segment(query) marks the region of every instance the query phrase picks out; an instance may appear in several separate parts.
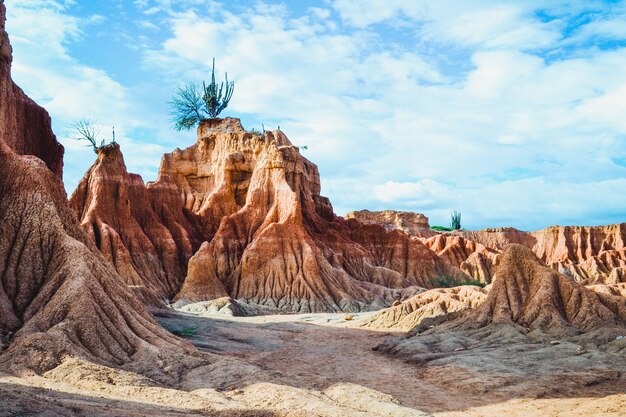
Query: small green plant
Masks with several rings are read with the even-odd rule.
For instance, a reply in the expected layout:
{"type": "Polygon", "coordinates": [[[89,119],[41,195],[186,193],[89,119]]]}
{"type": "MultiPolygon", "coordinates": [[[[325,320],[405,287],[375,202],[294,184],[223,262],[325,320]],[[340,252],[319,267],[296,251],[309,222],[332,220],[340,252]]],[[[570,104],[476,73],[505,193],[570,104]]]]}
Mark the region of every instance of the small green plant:
{"type": "Polygon", "coordinates": [[[192,326],[193,327],[186,327],[182,329],[179,329],[171,330],[171,332],[179,336],[184,337],[189,337],[194,336],[197,332],[197,328],[192,326]]]}
{"type": "Polygon", "coordinates": [[[435,287],[448,288],[454,287],[457,286],[457,282],[458,282],[454,277],[447,275],[442,275],[433,279],[433,283],[435,287]]]}
{"type": "Polygon", "coordinates": [[[198,84],[191,82],[177,89],[173,98],[170,103],[175,130],[189,130],[204,119],[211,118],[216,118],[228,105],[234,91],[234,82],[228,80],[227,72],[225,75],[225,81],[218,85],[215,80],[215,58],[213,58],[213,62],[211,82],[208,86],[204,81],[201,88],[198,84]]]}
{"type": "Polygon", "coordinates": [[[438,231],[451,231],[454,230],[450,228],[445,226],[431,226],[431,230],[438,231]]]}
{"type": "Polygon", "coordinates": [[[435,287],[442,288],[450,288],[458,286],[474,286],[485,287],[486,283],[473,279],[468,279],[459,281],[455,277],[448,275],[442,275],[433,279],[433,283],[435,287]]]}
{"type": "MultiPolygon", "coordinates": [[[[99,150],[106,145],[105,138],[98,141],[97,137],[99,133],[95,126],[95,122],[85,118],[83,118],[72,125],[73,137],[76,140],[89,142],[86,146],[92,147],[95,153],[97,154],[99,150]],[[99,141],[101,145],[97,145],[99,141]]],[[[116,143],[115,138],[115,130],[113,126],[111,143],[116,143]]]]}
{"type": "Polygon", "coordinates": [[[486,286],[487,284],[478,280],[472,279],[469,279],[461,281],[456,285],[461,286],[478,286],[482,288],[486,286]]]}
{"type": "Polygon", "coordinates": [[[454,211],[451,215],[451,221],[450,228],[453,230],[460,230],[461,228],[461,213],[456,211],[454,211]]]}

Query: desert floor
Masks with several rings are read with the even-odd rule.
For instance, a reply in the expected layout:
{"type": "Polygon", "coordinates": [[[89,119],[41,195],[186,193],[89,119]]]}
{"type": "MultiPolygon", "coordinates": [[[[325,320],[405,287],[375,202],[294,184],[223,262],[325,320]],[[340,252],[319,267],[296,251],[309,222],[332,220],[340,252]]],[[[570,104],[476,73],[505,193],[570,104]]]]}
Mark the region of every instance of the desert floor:
{"type": "Polygon", "coordinates": [[[622,356],[591,350],[583,355],[575,355],[577,345],[566,341],[558,345],[541,342],[484,343],[464,350],[430,354],[418,362],[408,362],[372,349],[388,338],[403,335],[358,328],[370,313],[355,314],[353,320],[346,321],[343,314],[317,314],[234,317],[219,315],[203,317],[171,311],[158,314],[157,318],[166,328],[186,334],[186,338],[208,355],[208,364],[180,376],[180,383],[174,387],[164,387],[129,372],[114,370],[68,358],[61,366],[41,376],[13,376],[0,374],[0,416],[52,415],[117,416],[241,415],[246,416],[284,415],[391,416],[623,416],[626,412],[626,362],[622,356]]]}

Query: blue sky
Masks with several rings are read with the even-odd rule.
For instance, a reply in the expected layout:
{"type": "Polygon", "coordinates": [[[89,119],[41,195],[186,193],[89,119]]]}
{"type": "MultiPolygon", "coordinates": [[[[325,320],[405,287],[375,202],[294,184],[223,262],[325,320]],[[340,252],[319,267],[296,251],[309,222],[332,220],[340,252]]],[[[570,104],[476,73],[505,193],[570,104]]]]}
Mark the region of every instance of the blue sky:
{"type": "Polygon", "coordinates": [[[556,224],[605,224],[626,221],[626,3],[620,1],[358,0],[297,1],[126,0],[92,1],[58,0],[7,0],[7,27],[14,49],[13,76],[17,83],[52,114],[54,131],[66,147],[64,183],[70,193],[95,158],[93,152],[68,138],[70,124],[83,116],[97,120],[105,137],[114,123],[129,170],[153,181],[163,153],[195,143],[195,132],[175,133],[169,120],[168,102],[175,87],[189,80],[207,79],[212,57],[216,57],[218,72],[226,71],[236,83],[234,97],[224,115],[240,117],[247,128],[280,127],[296,145],[307,145],[304,155],[320,166],[322,193],[330,198],[338,215],[354,209],[398,209],[425,213],[433,224],[448,224],[451,210],[461,211],[465,228],[511,226],[529,230],[556,224]]]}

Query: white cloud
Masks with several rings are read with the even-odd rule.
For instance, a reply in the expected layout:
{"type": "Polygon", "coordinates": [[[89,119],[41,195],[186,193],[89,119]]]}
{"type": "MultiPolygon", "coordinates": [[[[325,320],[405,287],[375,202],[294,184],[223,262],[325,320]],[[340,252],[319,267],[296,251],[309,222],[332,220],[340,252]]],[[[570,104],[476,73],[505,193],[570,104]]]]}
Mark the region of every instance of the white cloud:
{"type": "Polygon", "coordinates": [[[119,126],[129,168],[151,176],[162,152],[171,148],[177,137],[170,133],[164,102],[174,86],[188,79],[205,80],[215,56],[220,79],[224,69],[236,83],[235,94],[227,112],[239,114],[256,128],[280,125],[296,145],[308,145],[305,156],[319,165],[324,193],[329,196],[339,213],[362,208],[391,208],[423,211],[438,223],[448,223],[450,210],[461,210],[466,226],[510,225],[530,229],[553,223],[606,223],[625,219],[626,194],[614,191],[625,187],[626,168],[612,161],[626,157],[626,72],[626,49],[618,45],[598,45],[599,38],[621,39],[622,31],[614,22],[622,14],[592,13],[579,29],[566,31],[573,15],[603,7],[597,2],[484,1],[336,0],[296,15],[283,4],[252,3],[245,9],[204,0],[134,1],[140,11],[137,23],[148,29],[152,23],[163,30],[152,32],[165,37],[158,46],[143,50],[143,74],[155,74],[158,83],[148,80],[139,85],[124,85],[106,72],[83,63],[68,53],[65,44],[86,37],[78,19],[67,15],[65,5],[48,3],[35,29],[28,24],[34,17],[24,1],[13,0],[13,38],[16,45],[16,76],[22,85],[62,121],[93,112],[103,124],[112,119],[119,126]],[[128,138],[142,128],[163,145],[148,146],[128,138]]]}
{"type": "MultiPolygon", "coordinates": [[[[12,75],[15,82],[23,88],[27,94],[48,110],[52,117],[53,128],[59,140],[66,148],[64,174],[65,184],[69,193],[73,190],[82,176],[96,158],[82,143],[70,139],[72,123],[83,117],[97,119],[104,133],[110,131],[112,125],[116,123],[117,141],[121,145],[130,169],[154,179],[161,155],[169,149],[160,145],[140,143],[128,136],[131,128],[148,127],[155,116],[140,117],[142,110],[129,90],[104,71],[81,63],[68,52],[67,44],[85,37],[84,31],[80,28],[100,20],[89,16],[82,20],[65,13],[72,2],[7,0],[7,26],[14,52],[12,75]]],[[[102,137],[109,139],[108,133],[102,137]]]]}

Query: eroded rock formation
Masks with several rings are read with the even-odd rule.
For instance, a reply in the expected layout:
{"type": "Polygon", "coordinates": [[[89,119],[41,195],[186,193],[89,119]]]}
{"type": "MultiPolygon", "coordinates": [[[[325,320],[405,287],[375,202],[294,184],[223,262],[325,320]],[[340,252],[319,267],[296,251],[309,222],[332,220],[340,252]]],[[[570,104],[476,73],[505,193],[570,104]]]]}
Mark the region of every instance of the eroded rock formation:
{"type": "Polygon", "coordinates": [[[431,287],[433,278],[441,274],[464,275],[439,258],[422,243],[398,231],[388,231],[378,225],[367,225],[355,220],[345,220],[334,215],[330,202],[320,195],[320,182],[317,167],[303,157],[282,132],[277,131],[260,134],[245,131],[238,120],[229,118],[204,121],[199,128],[198,143],[190,148],[164,156],[158,181],[176,184],[180,190],[185,206],[202,217],[214,232],[190,260],[188,274],[177,300],[200,301],[227,296],[248,302],[291,311],[352,311],[389,305],[393,300],[415,293],[419,287],[431,287]]]}
{"type": "Polygon", "coordinates": [[[491,283],[495,276],[495,269],[497,262],[499,251],[485,246],[472,240],[457,235],[445,234],[439,234],[425,240],[425,244],[439,256],[446,260],[452,265],[458,268],[474,279],[484,283],[491,283]]]}
{"type": "MultiPolygon", "coordinates": [[[[13,118],[0,119],[0,365],[5,368],[25,369],[44,372],[71,356],[102,364],[113,365],[137,371],[156,379],[176,379],[184,363],[188,364],[195,351],[192,347],[161,328],[152,318],[143,305],[123,284],[121,278],[80,229],[70,208],[61,182],[62,152],[47,124],[48,117],[46,111],[18,94],[3,96],[2,113],[17,116],[17,124],[13,118]],[[22,112],[26,102],[29,112],[22,112]],[[38,129],[24,128],[31,125],[38,129]]],[[[3,50],[2,72],[7,75],[10,61],[6,59],[9,49],[5,31],[1,31],[3,50]]],[[[4,5],[0,2],[0,22],[4,22],[4,5]]],[[[2,89],[6,86],[3,78],[2,89]]]]}
{"type": "Polygon", "coordinates": [[[490,228],[482,230],[464,230],[449,232],[436,232],[424,229],[420,226],[412,227],[410,219],[420,219],[422,215],[417,213],[401,212],[369,212],[365,210],[348,214],[367,223],[381,224],[385,228],[402,230],[410,236],[430,239],[424,241],[429,247],[438,246],[435,250],[474,278],[487,282],[492,278],[493,255],[486,256],[484,248],[491,253],[499,252],[508,244],[520,244],[530,248],[545,262],[554,269],[584,283],[611,283],[622,282],[626,279],[624,275],[626,268],[626,250],[624,244],[626,237],[626,223],[603,226],[555,226],[532,232],[527,232],[511,228],[490,228]],[[461,237],[476,244],[478,249],[477,253],[468,252],[469,246],[466,242],[460,241],[454,237],[461,237]],[[441,247],[442,242],[446,243],[450,247],[441,247]],[[462,262],[466,262],[465,267],[461,267],[462,262]]]}
{"type": "Polygon", "coordinates": [[[626,237],[626,223],[603,226],[555,226],[532,232],[525,232],[510,228],[500,229],[487,229],[480,231],[465,231],[459,232],[465,237],[494,249],[501,249],[508,244],[513,243],[521,244],[532,249],[548,266],[577,280],[586,283],[614,283],[623,280],[623,271],[626,264],[626,251],[624,245],[624,241],[626,237]]]}
{"type": "Polygon", "coordinates": [[[580,332],[587,332],[606,326],[626,326],[626,303],[623,297],[593,291],[548,267],[527,247],[513,244],[506,247],[502,255],[497,271],[497,277],[487,298],[477,309],[473,310],[461,320],[461,327],[472,328],[482,327],[492,324],[516,324],[531,330],[537,330],[543,333],[560,336],[574,335],[580,332]]]}
{"type": "Polygon", "coordinates": [[[70,199],[70,205],[79,219],[82,227],[106,258],[111,262],[126,284],[134,289],[147,303],[154,304],[171,299],[179,290],[187,270],[187,262],[203,241],[204,229],[202,220],[183,206],[177,188],[160,185],[147,188],[139,175],[128,173],[118,144],[111,144],[99,149],[97,160],[85,175],[70,199]]]}
{"type": "Polygon", "coordinates": [[[487,290],[477,286],[458,286],[460,287],[432,289],[416,295],[398,305],[381,311],[368,320],[363,326],[371,328],[384,329],[393,329],[407,331],[412,329],[420,324],[426,319],[433,319],[479,306],[485,299],[487,295],[487,290]]]}
{"type": "Polygon", "coordinates": [[[429,218],[420,213],[406,212],[391,210],[377,211],[361,210],[347,213],[345,219],[355,219],[366,224],[378,224],[382,226],[387,230],[399,230],[404,232],[410,236],[427,237],[433,236],[436,232],[430,231],[429,218]]]}
{"type": "Polygon", "coordinates": [[[5,6],[2,1],[0,5],[0,138],[17,153],[23,155],[35,155],[45,162],[50,169],[60,178],[62,174],[64,148],[57,141],[51,129],[51,122],[48,113],[28,97],[24,93],[11,79],[12,49],[5,28],[5,6]]]}

